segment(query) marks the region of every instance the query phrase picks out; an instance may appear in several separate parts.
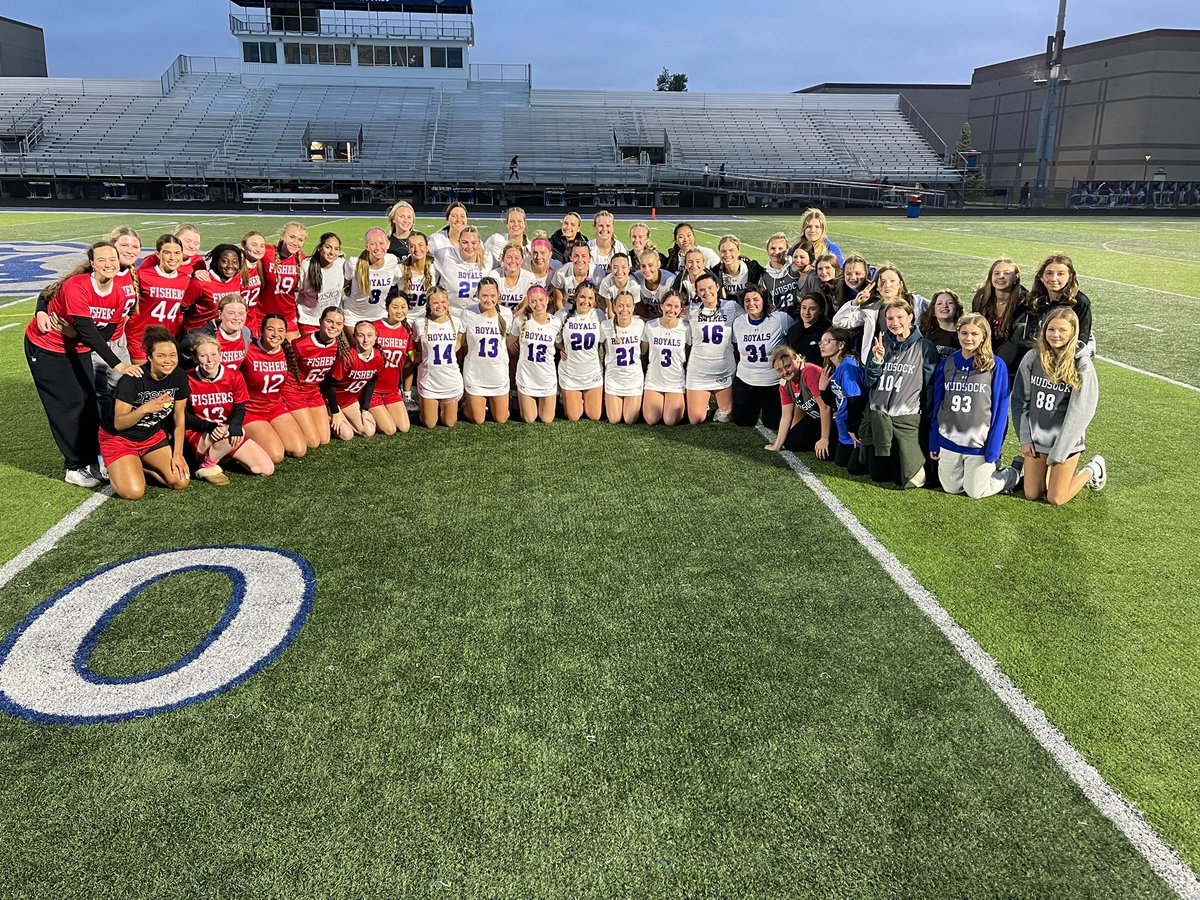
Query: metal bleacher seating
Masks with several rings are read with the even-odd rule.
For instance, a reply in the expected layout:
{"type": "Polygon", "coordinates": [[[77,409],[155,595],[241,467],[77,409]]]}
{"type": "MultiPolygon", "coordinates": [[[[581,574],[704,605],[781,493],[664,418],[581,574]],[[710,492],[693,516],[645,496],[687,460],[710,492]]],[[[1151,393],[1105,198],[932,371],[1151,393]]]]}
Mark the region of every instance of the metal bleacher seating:
{"type": "Polygon", "coordinates": [[[464,89],[444,89],[429,85],[266,82],[226,71],[184,73],[170,83],[97,79],[0,79],[0,131],[40,120],[42,130],[37,145],[24,152],[0,154],[0,172],[28,176],[97,175],[150,178],[376,180],[420,182],[504,182],[511,156],[519,156],[523,183],[642,185],[666,172],[698,174],[707,164],[714,174],[723,163],[731,175],[759,178],[866,180],[888,176],[935,183],[956,178],[901,111],[898,95],[738,94],[533,90],[527,82],[473,81],[464,89]],[[309,162],[303,141],[307,129],[313,138],[359,131],[363,133],[360,157],[349,162],[309,162]],[[654,148],[664,165],[656,168],[621,148],[654,148]]]}

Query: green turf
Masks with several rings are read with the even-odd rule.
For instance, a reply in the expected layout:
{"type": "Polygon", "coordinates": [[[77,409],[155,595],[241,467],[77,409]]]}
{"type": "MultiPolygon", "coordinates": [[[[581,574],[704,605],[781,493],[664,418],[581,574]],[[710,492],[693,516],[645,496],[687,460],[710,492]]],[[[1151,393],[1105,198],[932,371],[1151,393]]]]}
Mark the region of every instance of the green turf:
{"type": "MultiPolygon", "coordinates": [[[[9,835],[0,851],[8,888],[87,896],[293,895],[298,896],[630,897],[979,896],[1003,887],[1020,896],[1163,897],[1167,891],[889,580],[779,461],[762,454],[756,433],[717,427],[669,432],[559,423],[547,428],[466,428],[324,449],[267,481],[152,495],[135,509],[110,501],[21,579],[48,593],[112,557],[114,532],[124,531],[141,552],[196,542],[193,510],[204,508],[205,535],[295,549],[319,574],[315,609],[299,639],[278,662],[230,694],[169,715],[120,725],[51,729],[0,719],[0,747],[12,764],[0,790],[9,835]],[[651,477],[629,479],[630,460],[645,460],[651,477]],[[782,536],[798,551],[779,558],[782,536]]],[[[216,618],[219,579],[173,579],[123,612],[101,651],[111,674],[146,672],[166,632],[198,633],[216,618]]],[[[0,624],[11,625],[35,599],[26,588],[0,591],[0,624]]]]}
{"type": "MultiPolygon", "coordinates": [[[[796,535],[797,566],[812,558],[827,575],[820,594],[827,606],[809,607],[815,595],[801,576],[786,595],[770,592],[785,573],[756,574],[763,588],[747,589],[740,580],[722,585],[742,605],[750,598],[761,626],[746,633],[769,649],[745,650],[754,657],[806,656],[816,652],[829,667],[819,670],[843,679],[875,642],[893,652],[890,619],[882,632],[845,617],[861,614],[844,592],[860,585],[870,566],[847,578],[859,551],[795,479],[764,460],[754,435],[718,436],[719,431],[653,433],[635,429],[620,442],[590,427],[461,429],[395,439],[396,474],[380,477],[367,448],[333,448],[268,482],[249,484],[243,478],[224,494],[203,486],[180,498],[153,493],[145,505],[107,504],[56,554],[0,596],[0,634],[55,587],[91,569],[172,542],[260,542],[296,550],[311,560],[321,581],[316,611],[297,645],[282,661],[208,710],[209,704],[139,726],[103,726],[84,730],[134,744],[124,730],[146,727],[169,759],[207,741],[217,719],[219,753],[246,735],[221,716],[241,715],[244,702],[282,733],[270,715],[283,715],[290,736],[307,728],[314,714],[330,734],[340,716],[344,731],[334,741],[375,732],[385,720],[372,718],[375,709],[415,715],[427,742],[415,749],[385,728],[379,744],[421,757],[432,752],[440,766],[481,783],[456,789],[518,798],[509,822],[513,842],[497,846],[486,815],[433,785],[419,795],[421,815],[401,827],[414,829],[441,849],[457,847],[444,867],[412,854],[405,834],[356,845],[357,858],[401,878],[378,854],[427,861],[411,891],[507,897],[511,892],[596,895],[767,895],[770,870],[779,871],[780,886],[798,883],[797,867],[807,868],[813,855],[845,857],[844,880],[829,882],[818,865],[810,882],[816,893],[872,893],[865,885],[889,885],[895,877],[898,895],[960,896],[968,893],[974,877],[994,868],[997,885],[1047,878],[1046,867],[1065,866],[1062,885],[1032,882],[1012,895],[1091,895],[1102,891],[1072,866],[1046,857],[1041,841],[1079,843],[1079,836],[1011,834],[1029,856],[1025,875],[1007,870],[1005,837],[1019,808],[956,773],[951,784],[921,784],[920,791],[955,791],[953,805],[982,803],[1002,818],[1002,824],[929,826],[927,811],[904,813],[900,794],[879,788],[895,804],[881,803],[879,816],[898,817],[886,830],[875,819],[854,826],[861,833],[824,838],[829,809],[817,810],[802,798],[754,801],[787,836],[788,852],[765,838],[753,847],[741,842],[746,833],[696,831],[703,810],[718,830],[729,813],[708,800],[682,812],[659,794],[652,795],[667,824],[638,813],[627,778],[609,783],[604,794],[589,780],[594,771],[551,757],[523,717],[557,715],[601,743],[595,701],[590,705],[567,689],[622,706],[629,727],[620,746],[637,761],[630,735],[645,733],[652,753],[639,773],[662,781],[671,765],[682,772],[642,710],[642,719],[624,710],[640,696],[672,728],[692,740],[703,728],[683,717],[692,695],[711,697],[714,708],[753,717],[763,691],[744,694],[730,678],[716,680],[713,649],[682,641],[658,628],[659,621],[682,621],[693,610],[707,628],[731,623],[694,608],[676,590],[703,583],[691,569],[671,570],[664,561],[699,554],[724,572],[728,555],[749,540],[796,535]],[[323,531],[317,537],[295,524],[314,520],[295,511],[293,493],[300,492],[308,509],[349,510],[362,493],[355,479],[388,492],[386,525],[357,524],[346,512],[342,526],[373,536],[381,557],[416,561],[416,576],[381,565],[341,566],[329,559],[339,537],[323,531]],[[393,681],[417,678],[405,669],[417,635],[451,643],[468,657],[457,690],[488,698],[490,717],[457,697],[463,733],[433,722],[423,678],[392,693],[373,668],[382,667],[393,681]],[[643,842],[648,829],[678,842],[680,828],[693,830],[688,861],[705,860],[683,877],[681,857],[650,852],[644,858],[662,869],[647,876],[632,855],[621,855],[615,833],[643,842]],[[350,662],[325,659],[276,684],[274,671],[288,669],[317,634],[363,635],[362,652],[341,645],[350,662]],[[530,801],[519,784],[542,775],[561,787],[576,775],[578,792],[588,803],[572,826],[542,797],[530,801]],[[214,514],[222,529],[198,541],[194,532],[158,533],[154,510],[195,508],[214,514]],[[445,604],[435,592],[412,597],[408,587],[442,571],[512,586],[476,607],[486,593],[458,581],[445,604]],[[678,497],[662,523],[640,514],[618,529],[620,497],[640,512],[647,496],[678,497]],[[660,667],[623,683],[606,661],[648,652],[660,667]],[[463,484],[442,522],[428,509],[431,486],[463,484]],[[584,502],[590,512],[563,517],[562,508],[585,474],[596,486],[584,502]],[[948,868],[962,867],[968,887],[958,891],[932,863],[916,872],[913,861],[944,857],[948,868]],[[786,631],[788,615],[807,622],[830,617],[811,643],[786,631]],[[495,655],[510,639],[540,646],[550,642],[546,657],[495,655]],[[624,552],[643,561],[641,583],[624,578],[612,560],[624,552]],[[671,684],[677,705],[655,706],[661,696],[651,689],[635,695],[628,684],[671,684]],[[476,527],[493,542],[487,553],[463,543],[462,528],[476,527]],[[905,844],[906,821],[918,824],[935,852],[905,844]],[[484,501],[504,496],[507,518],[489,527],[484,501]],[[705,660],[705,679],[679,685],[674,672],[705,660]],[[327,679],[347,691],[366,692],[352,701],[329,700],[327,679]],[[501,885],[484,870],[499,859],[515,874],[501,885]],[[637,618],[621,601],[654,600],[647,618],[637,618]],[[523,600],[525,584],[564,602],[523,600]],[[595,612],[576,593],[575,584],[592,584],[595,612]],[[481,749],[490,746],[509,761],[497,771],[481,749]],[[548,697],[513,679],[544,678],[548,697]],[[518,501],[518,484],[550,492],[518,501]],[[430,748],[435,736],[451,739],[451,755],[430,748]],[[594,448],[577,449],[575,433],[600,441],[594,448]],[[389,615],[380,618],[365,601],[380,599],[389,615]],[[272,704],[297,705],[295,720],[272,704]],[[501,658],[494,671],[480,675],[477,667],[501,658]]],[[[916,574],[1114,785],[1196,866],[1200,864],[1200,655],[1192,599],[1200,566],[1182,511],[1196,508],[1198,484],[1181,440],[1200,411],[1197,394],[1102,362],[1098,364],[1102,404],[1087,440],[1112,466],[1110,488],[1100,495],[1083,494],[1062,510],[1007,497],[974,503],[929,492],[896,493],[846,477],[823,463],[813,467],[834,491],[916,574]]],[[[988,261],[1011,254],[1029,281],[1038,261],[1054,248],[1072,252],[1094,304],[1101,355],[1195,384],[1200,380],[1187,338],[1200,302],[1196,227],[1191,220],[923,218],[918,224],[895,217],[833,219],[832,236],[846,249],[900,264],[912,289],[929,295],[940,286],[954,287],[962,297],[986,272],[988,261]]],[[[88,493],[61,485],[56,457],[20,353],[20,328],[0,332],[0,477],[18,488],[0,493],[0,558],[9,558],[88,493]]],[[[807,788],[797,760],[813,763],[819,771],[846,774],[852,784],[831,808],[880,804],[878,793],[860,793],[854,778],[878,765],[888,777],[905,770],[881,737],[866,735],[857,749],[844,725],[828,726],[845,743],[845,768],[826,749],[810,749],[788,722],[819,723],[817,714],[779,705],[759,723],[773,721],[783,736],[766,751],[767,769],[794,766],[787,774],[807,788]]],[[[155,666],[203,631],[215,613],[185,592],[161,616],[172,629],[151,625],[156,599],[137,601],[116,622],[97,659],[135,673],[155,666]]],[[[351,809],[362,792],[383,791],[370,827],[379,828],[413,798],[381,784],[405,778],[385,762],[351,755],[365,782],[329,795],[351,809]]],[[[0,217],[0,239],[68,239],[86,225],[90,238],[129,218],[0,217]]],[[[311,814],[299,804],[287,811],[292,842],[267,852],[243,834],[242,855],[282,882],[306,877],[287,857],[308,847],[302,830],[311,814]]],[[[709,245],[730,229],[744,238],[744,250],[761,259],[760,247],[774,230],[798,231],[798,219],[697,222],[701,242],[709,245]]],[[[266,797],[268,784],[299,791],[295,778],[274,768],[283,762],[239,750],[240,775],[229,776],[266,797]]],[[[896,710],[877,683],[861,706],[842,694],[829,701],[859,723],[893,729],[896,710]]],[[[272,234],[283,220],[199,218],[207,245],[253,228],[272,234]]],[[[1111,849],[1089,843],[1090,863],[1116,896],[1137,895],[1137,879],[1113,872],[1111,849]]],[[[369,222],[308,217],[310,243],[328,226],[354,253],[369,222]]],[[[229,871],[230,863],[209,860],[213,845],[200,837],[185,850],[201,870],[229,871]]],[[[158,788],[157,762],[128,775],[124,794],[158,788]]],[[[826,680],[802,668],[765,681],[771,697],[785,686],[826,680]]],[[[60,807],[94,813],[100,788],[84,784],[60,807]]],[[[729,760],[730,735],[748,735],[754,730],[740,718],[709,754],[729,760]]],[[[134,214],[144,239],[177,218],[134,214]]],[[[940,736],[942,710],[917,722],[925,738],[940,736]]],[[[1038,765],[1023,759],[1013,788],[1025,791],[1038,765]]],[[[1024,744],[1020,733],[991,749],[1001,761],[1024,744]]],[[[40,791],[35,764],[11,790],[40,791]]],[[[731,798],[744,797],[732,767],[721,782],[731,798]]],[[[70,745],[91,740],[61,730],[40,731],[70,745]]],[[[371,892],[367,876],[346,875],[338,883],[371,892]]],[[[671,222],[654,222],[654,240],[669,245],[671,222]]],[[[314,762],[317,770],[355,779],[337,763],[314,762]]],[[[504,816],[482,793],[469,795],[483,809],[504,816]]],[[[187,798],[212,803],[194,779],[187,798]]],[[[322,872],[344,871],[322,849],[322,872]]],[[[715,777],[709,757],[694,779],[715,777]]],[[[270,891],[271,881],[248,881],[254,890],[270,891]]],[[[1028,810],[1020,814],[1057,820],[1058,815],[1028,810]]],[[[29,306],[0,309],[27,318],[29,306]]],[[[9,733],[24,736],[27,726],[9,724],[9,733]]],[[[893,588],[879,586],[879,597],[894,597],[893,588]]],[[[319,805],[315,793],[304,793],[310,806],[319,805]]],[[[912,664],[922,674],[931,674],[923,662],[912,664]]]]}

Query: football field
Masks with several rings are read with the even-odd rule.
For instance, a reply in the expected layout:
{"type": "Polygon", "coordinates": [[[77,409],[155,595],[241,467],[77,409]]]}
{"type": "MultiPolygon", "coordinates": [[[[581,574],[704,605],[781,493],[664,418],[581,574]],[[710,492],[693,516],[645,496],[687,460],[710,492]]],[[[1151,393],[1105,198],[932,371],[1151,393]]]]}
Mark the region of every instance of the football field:
{"type": "MultiPolygon", "coordinates": [[[[150,493],[134,505],[67,486],[20,348],[37,268],[17,242],[92,242],[117,224],[132,224],[148,246],[178,215],[12,213],[0,217],[0,366],[0,614],[0,894],[18,896],[782,897],[1195,897],[1200,854],[1200,545],[1191,529],[1200,489],[1190,447],[1200,415],[1200,224],[1196,219],[832,218],[831,238],[875,264],[894,262],[919,294],[949,287],[967,299],[996,256],[1014,257],[1028,285],[1040,259],[1055,249],[1071,254],[1094,307],[1101,399],[1087,445],[1110,463],[1109,487],[1057,509],[1008,496],[983,501],[875,486],[804,454],[796,464],[763,451],[764,435],[725,424],[671,429],[587,423],[468,425],[329,446],[283,464],[273,478],[150,493]],[[25,549],[87,500],[86,516],[44,554],[25,549]],[[1058,731],[1098,773],[1064,772],[1058,731]],[[1054,729],[1030,728],[1022,710],[1042,710],[1054,729]],[[1184,860],[1165,857],[1140,817],[1184,860]]],[[[756,259],[771,232],[798,233],[798,218],[696,220],[701,244],[734,232],[756,259]]],[[[255,228],[274,238],[284,217],[196,215],[206,248],[255,228]]],[[[381,219],[329,219],[309,214],[309,250],[322,230],[338,231],[349,254],[381,219]]],[[[673,222],[657,220],[652,237],[666,249],[673,222]]]]}

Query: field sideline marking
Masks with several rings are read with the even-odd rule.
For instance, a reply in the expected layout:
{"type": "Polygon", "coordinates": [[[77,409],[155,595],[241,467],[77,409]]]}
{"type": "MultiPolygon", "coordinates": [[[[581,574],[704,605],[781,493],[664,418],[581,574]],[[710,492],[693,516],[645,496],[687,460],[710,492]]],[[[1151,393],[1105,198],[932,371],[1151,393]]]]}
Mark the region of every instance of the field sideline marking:
{"type": "MultiPolygon", "coordinates": [[[[881,566],[889,576],[950,642],[958,653],[1034,737],[1098,810],[1116,826],[1157,875],[1181,897],[1187,900],[1200,900],[1200,881],[1190,867],[1154,830],[1138,811],[1116,791],[1004,672],[997,661],[962,627],[899,559],[881,543],[809,468],[790,451],[781,451],[780,456],[881,566]]],[[[770,441],[776,434],[760,424],[758,431],[770,441]]]]}
{"type": "MultiPolygon", "coordinates": [[[[990,262],[992,258],[934,248],[928,248],[923,246],[871,237],[861,234],[851,235],[860,240],[864,240],[896,246],[904,247],[910,250],[931,252],[990,262]]],[[[1147,291],[1197,301],[1200,297],[1144,286],[1136,285],[1092,275],[1085,275],[1080,278],[1118,285],[1136,290],[1147,291]]],[[[934,231],[940,230],[935,227],[934,231]]]]}
{"type": "Polygon", "coordinates": [[[51,549],[112,495],[111,487],[95,493],[66,515],[39,538],[25,548],[16,556],[0,567],[0,589],[4,588],[17,575],[51,549]]]}
{"type": "Polygon", "coordinates": [[[20,323],[11,323],[0,326],[0,331],[3,331],[15,327],[20,323]]]}
{"type": "Polygon", "coordinates": [[[1200,387],[1173,379],[1156,373],[1141,369],[1125,363],[1098,354],[1095,358],[1102,361],[1139,374],[1151,377],[1188,390],[1200,392],[1200,387]]]}
{"type": "Polygon", "coordinates": [[[29,295],[4,303],[0,303],[0,309],[9,307],[32,300],[37,295],[29,295]]]}

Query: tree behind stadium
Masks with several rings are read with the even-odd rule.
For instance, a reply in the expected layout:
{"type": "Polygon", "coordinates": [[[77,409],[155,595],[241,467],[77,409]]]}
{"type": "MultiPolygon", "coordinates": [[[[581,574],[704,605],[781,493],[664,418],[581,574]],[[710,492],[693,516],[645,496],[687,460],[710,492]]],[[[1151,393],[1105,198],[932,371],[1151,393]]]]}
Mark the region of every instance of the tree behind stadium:
{"type": "Polygon", "coordinates": [[[656,90],[662,92],[686,92],[688,88],[687,84],[688,76],[683,73],[670,73],[666,67],[664,67],[657,78],[656,85],[656,90]]]}

